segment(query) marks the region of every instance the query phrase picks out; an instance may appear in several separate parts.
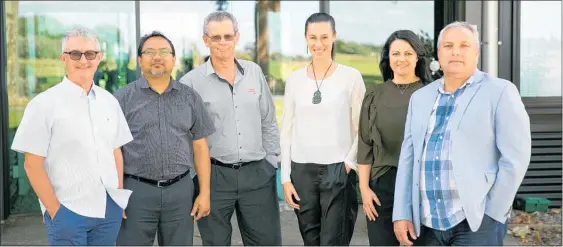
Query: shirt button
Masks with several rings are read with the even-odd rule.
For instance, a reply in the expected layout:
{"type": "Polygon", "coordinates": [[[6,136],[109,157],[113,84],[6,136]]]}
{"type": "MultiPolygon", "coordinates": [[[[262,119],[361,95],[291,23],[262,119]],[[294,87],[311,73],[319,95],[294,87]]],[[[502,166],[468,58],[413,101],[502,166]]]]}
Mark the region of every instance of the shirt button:
{"type": "Polygon", "coordinates": [[[438,176],[437,178],[436,176],[436,180],[439,180],[438,176]]]}
{"type": "Polygon", "coordinates": [[[241,149],[242,149],[242,147],[238,147],[241,149]]]}
{"type": "Polygon", "coordinates": [[[241,135],[239,132],[238,135],[241,135]]]}
{"type": "Polygon", "coordinates": [[[437,202],[441,202],[441,199],[437,199],[437,202]]]}
{"type": "Polygon", "coordinates": [[[444,137],[440,136],[439,139],[442,139],[444,137]]]}
{"type": "Polygon", "coordinates": [[[444,118],[447,120],[450,118],[448,117],[444,118]]]}
{"type": "Polygon", "coordinates": [[[434,158],[437,160],[440,158],[437,156],[434,158]]]}

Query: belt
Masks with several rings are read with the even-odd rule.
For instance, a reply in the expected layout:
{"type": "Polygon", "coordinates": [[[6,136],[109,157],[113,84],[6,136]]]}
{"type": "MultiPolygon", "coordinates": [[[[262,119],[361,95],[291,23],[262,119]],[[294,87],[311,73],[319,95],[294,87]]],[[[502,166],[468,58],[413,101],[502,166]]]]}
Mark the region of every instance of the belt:
{"type": "Polygon", "coordinates": [[[213,158],[211,158],[211,164],[212,164],[224,167],[231,168],[237,170],[244,166],[245,166],[255,161],[246,162],[242,162],[230,164],[227,164],[219,161],[213,158]]]}
{"type": "Polygon", "coordinates": [[[160,188],[169,186],[177,182],[190,173],[190,169],[184,173],[174,178],[167,180],[154,180],[141,177],[129,174],[124,174],[124,177],[132,178],[133,179],[146,183],[153,185],[160,188]]]}

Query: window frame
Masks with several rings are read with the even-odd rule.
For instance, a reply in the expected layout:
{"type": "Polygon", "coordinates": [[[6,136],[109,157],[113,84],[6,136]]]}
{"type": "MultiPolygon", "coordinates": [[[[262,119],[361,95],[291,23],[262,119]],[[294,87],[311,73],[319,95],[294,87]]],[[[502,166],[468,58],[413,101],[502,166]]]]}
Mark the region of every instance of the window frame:
{"type": "MultiPolygon", "coordinates": [[[[499,40],[502,44],[499,50],[499,77],[509,80],[514,83],[516,87],[520,90],[521,81],[520,80],[520,55],[521,25],[521,1],[501,1],[499,8],[499,40]]],[[[561,115],[562,111],[562,96],[551,96],[543,97],[539,96],[537,97],[522,97],[523,102],[531,115],[540,114],[557,114],[561,115]]]]}
{"type": "MultiPolygon", "coordinates": [[[[501,44],[499,48],[499,66],[498,64],[499,77],[511,81],[520,91],[520,55],[521,1],[499,1],[499,40],[501,44]]],[[[561,131],[562,129],[561,121],[562,117],[562,96],[535,97],[521,97],[530,118],[532,132],[561,131]]]]}
{"type": "Polygon", "coordinates": [[[5,9],[5,0],[0,5],[1,24],[0,27],[0,98],[0,166],[1,164],[0,175],[1,179],[0,186],[0,193],[3,193],[0,197],[0,220],[5,220],[9,215],[10,204],[9,177],[8,152],[7,141],[8,125],[8,118],[7,85],[6,81],[7,77],[6,73],[7,59],[5,43],[5,9]]]}

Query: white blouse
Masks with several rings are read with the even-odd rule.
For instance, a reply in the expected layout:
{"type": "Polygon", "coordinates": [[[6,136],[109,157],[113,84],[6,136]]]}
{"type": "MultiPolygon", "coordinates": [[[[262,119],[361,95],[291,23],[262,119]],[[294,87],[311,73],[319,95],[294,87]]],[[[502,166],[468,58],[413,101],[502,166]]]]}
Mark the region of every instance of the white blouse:
{"type": "Polygon", "coordinates": [[[302,163],[330,164],[340,162],[346,162],[352,169],[356,170],[356,160],[360,111],[364,95],[366,90],[363,79],[359,71],[349,66],[339,64],[334,72],[319,85],[322,97],[321,104],[312,104],[313,96],[317,88],[316,82],[307,76],[307,68],[302,68],[292,73],[287,79],[285,88],[284,103],[280,137],[281,145],[281,183],[290,182],[291,166],[291,161],[302,163]]]}

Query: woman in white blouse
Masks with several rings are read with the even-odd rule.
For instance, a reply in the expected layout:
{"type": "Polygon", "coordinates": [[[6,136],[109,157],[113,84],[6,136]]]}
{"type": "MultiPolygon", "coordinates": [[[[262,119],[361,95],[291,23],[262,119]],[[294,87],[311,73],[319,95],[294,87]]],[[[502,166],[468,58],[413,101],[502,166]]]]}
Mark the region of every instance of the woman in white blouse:
{"type": "Polygon", "coordinates": [[[355,185],[356,181],[356,159],[359,119],[362,101],[366,90],[360,71],[333,61],[334,43],[336,39],[335,22],[332,16],[325,13],[315,13],[308,18],[305,25],[305,33],[308,49],[312,57],[311,64],[292,73],[286,82],[281,134],[281,176],[286,202],[294,209],[298,219],[300,231],[305,245],[349,245],[353,231],[358,209],[355,185]]]}

